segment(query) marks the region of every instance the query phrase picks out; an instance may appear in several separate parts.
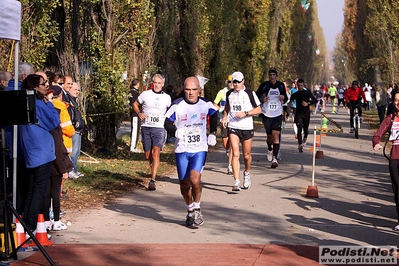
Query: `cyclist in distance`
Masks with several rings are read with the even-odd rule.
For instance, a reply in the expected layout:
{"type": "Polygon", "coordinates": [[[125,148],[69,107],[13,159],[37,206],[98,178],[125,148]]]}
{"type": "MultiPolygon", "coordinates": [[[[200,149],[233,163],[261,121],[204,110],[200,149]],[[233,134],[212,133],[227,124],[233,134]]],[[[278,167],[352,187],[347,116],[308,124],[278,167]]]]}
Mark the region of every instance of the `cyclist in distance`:
{"type": "Polygon", "coordinates": [[[359,86],[359,84],[357,80],[352,81],[352,86],[348,88],[345,94],[345,101],[350,110],[350,133],[354,133],[354,124],[353,120],[354,114],[354,109],[358,107],[358,113],[360,118],[360,122],[362,122],[362,115],[361,100],[362,98],[365,103],[366,101],[365,95],[363,91],[359,86]]]}

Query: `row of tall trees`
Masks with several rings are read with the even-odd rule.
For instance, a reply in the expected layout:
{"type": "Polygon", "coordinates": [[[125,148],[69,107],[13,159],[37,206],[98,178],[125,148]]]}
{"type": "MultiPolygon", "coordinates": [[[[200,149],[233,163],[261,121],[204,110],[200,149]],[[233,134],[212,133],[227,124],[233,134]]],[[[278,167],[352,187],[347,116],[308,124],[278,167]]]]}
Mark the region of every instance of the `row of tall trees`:
{"type": "Polygon", "coordinates": [[[325,67],[326,63],[326,50],[324,37],[318,21],[316,3],[312,2],[311,6],[306,12],[301,8],[300,1],[294,1],[284,0],[280,1],[262,0],[255,1],[241,0],[199,0],[194,3],[183,0],[175,1],[159,1],[155,4],[156,8],[158,45],[157,46],[157,65],[166,70],[168,82],[180,88],[185,77],[189,75],[198,74],[208,77],[210,81],[205,88],[207,97],[212,98],[223,85],[227,75],[236,70],[242,71],[246,78],[246,84],[250,87],[256,89],[259,84],[267,78],[267,69],[273,66],[278,68],[281,78],[285,81],[291,81],[298,77],[304,77],[311,85],[320,82],[329,75],[325,67]]]}
{"type": "Polygon", "coordinates": [[[371,83],[376,82],[395,83],[399,78],[399,47],[397,44],[399,40],[399,19],[397,15],[399,11],[399,2],[392,0],[381,0],[377,1],[373,0],[346,0],[344,12],[344,27],[341,35],[338,39],[336,49],[334,55],[335,75],[341,79],[341,82],[349,83],[351,79],[359,79],[361,83],[371,83]]]}
{"type": "MultiPolygon", "coordinates": [[[[212,99],[222,87],[228,74],[238,70],[244,73],[247,86],[255,90],[267,77],[267,70],[271,67],[278,67],[280,80],[290,82],[299,77],[304,78],[310,85],[325,81],[328,77],[325,40],[318,21],[316,1],[312,1],[306,12],[301,6],[301,0],[172,0],[168,1],[160,0],[20,0],[23,7],[21,53],[21,61],[32,62],[37,69],[46,69],[72,76],[75,80],[80,82],[84,95],[84,109],[90,129],[95,135],[96,144],[110,148],[115,142],[115,129],[122,119],[126,106],[126,96],[130,81],[136,77],[142,78],[144,74],[161,73],[165,75],[167,84],[171,84],[179,91],[186,76],[199,74],[211,79],[205,87],[205,96],[212,99]]],[[[0,53],[4,56],[0,66],[5,69],[8,64],[8,56],[12,51],[12,44],[7,41],[0,41],[0,53]]]]}

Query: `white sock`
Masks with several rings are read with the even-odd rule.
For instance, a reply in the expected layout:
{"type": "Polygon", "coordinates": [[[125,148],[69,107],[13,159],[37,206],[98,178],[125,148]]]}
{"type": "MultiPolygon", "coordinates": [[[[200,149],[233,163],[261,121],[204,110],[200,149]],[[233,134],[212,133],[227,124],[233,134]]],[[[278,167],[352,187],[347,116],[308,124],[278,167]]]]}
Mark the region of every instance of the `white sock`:
{"type": "Polygon", "coordinates": [[[191,210],[192,212],[194,208],[194,204],[192,203],[188,205],[187,206],[187,210],[191,212],[191,210]]]}
{"type": "Polygon", "coordinates": [[[193,202],[193,208],[196,209],[200,209],[200,202],[196,203],[198,202],[193,202]]]}

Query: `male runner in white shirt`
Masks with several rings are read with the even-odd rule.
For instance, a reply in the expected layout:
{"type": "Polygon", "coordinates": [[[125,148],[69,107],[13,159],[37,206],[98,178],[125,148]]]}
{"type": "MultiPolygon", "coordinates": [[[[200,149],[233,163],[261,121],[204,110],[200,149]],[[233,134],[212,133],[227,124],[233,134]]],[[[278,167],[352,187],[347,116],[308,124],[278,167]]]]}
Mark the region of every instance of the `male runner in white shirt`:
{"type": "Polygon", "coordinates": [[[141,120],[141,132],[142,142],[145,154],[145,158],[150,161],[151,171],[151,179],[148,186],[148,190],[155,190],[156,188],[155,182],[156,176],[160,163],[160,153],[166,141],[167,136],[164,127],[165,115],[164,115],[167,109],[171,104],[171,97],[162,90],[166,79],[161,74],[154,74],[153,79],[154,89],[142,92],[134,103],[133,108],[141,120]],[[142,108],[142,112],[140,112],[140,107],[142,108]]]}
{"type": "Polygon", "coordinates": [[[184,87],[184,97],[176,99],[167,111],[165,115],[167,118],[165,127],[170,134],[176,136],[175,149],[176,164],[180,186],[180,191],[187,205],[186,226],[201,225],[204,223],[200,205],[202,190],[201,177],[205,162],[208,149],[208,145],[213,146],[216,144],[216,133],[218,121],[217,113],[217,109],[209,100],[199,97],[201,89],[197,77],[189,77],[185,80],[184,87]],[[207,138],[207,117],[210,117],[210,133],[207,138]]]}

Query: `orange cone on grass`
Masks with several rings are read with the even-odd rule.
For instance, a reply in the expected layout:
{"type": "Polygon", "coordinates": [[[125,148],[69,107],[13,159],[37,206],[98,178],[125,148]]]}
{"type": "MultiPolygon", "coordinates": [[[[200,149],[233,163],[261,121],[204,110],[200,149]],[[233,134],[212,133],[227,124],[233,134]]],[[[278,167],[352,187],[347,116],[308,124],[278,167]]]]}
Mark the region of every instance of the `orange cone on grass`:
{"type": "Polygon", "coordinates": [[[48,239],[48,236],[44,220],[44,216],[43,214],[39,214],[38,217],[38,219],[36,231],[36,238],[42,246],[49,246],[53,245],[53,242],[48,239]]]}
{"type": "MultiPolygon", "coordinates": [[[[24,242],[26,241],[26,237],[24,229],[20,222],[18,218],[16,218],[16,227],[17,241],[17,245],[19,246],[24,242]]],[[[28,246],[26,242],[22,247],[26,247],[28,246]]]]}

